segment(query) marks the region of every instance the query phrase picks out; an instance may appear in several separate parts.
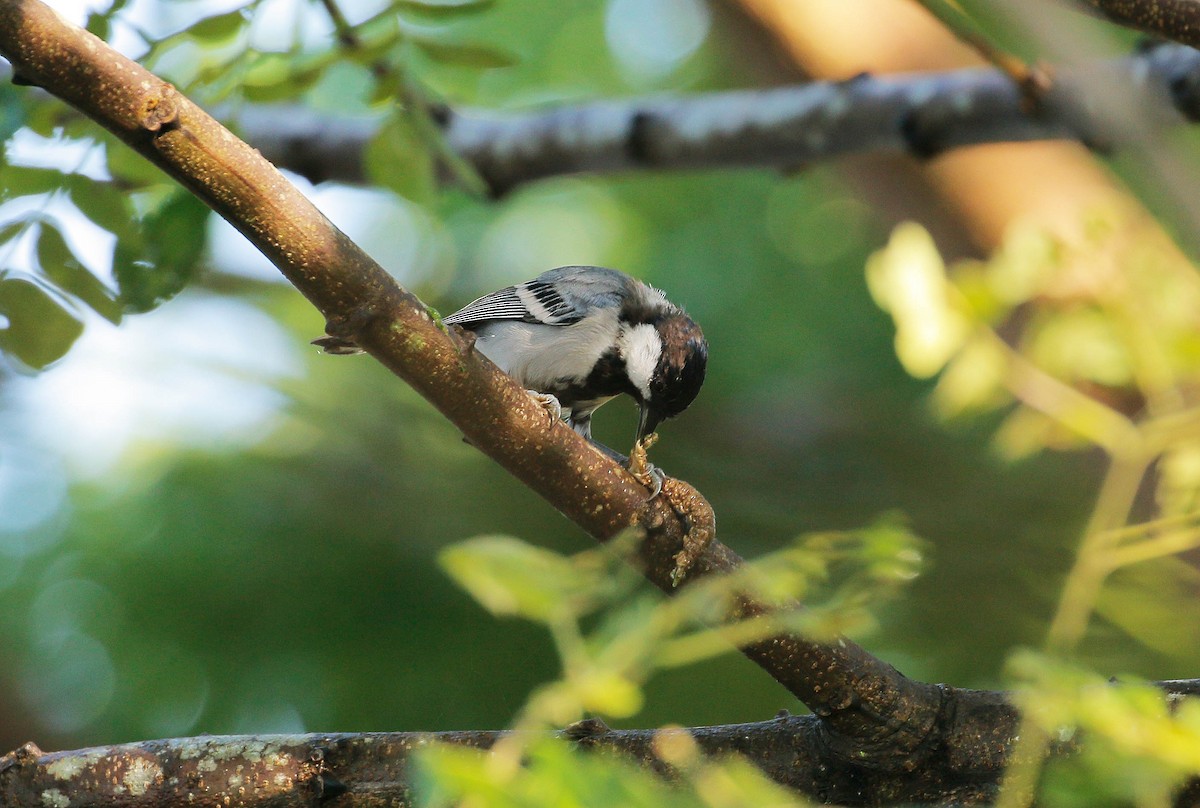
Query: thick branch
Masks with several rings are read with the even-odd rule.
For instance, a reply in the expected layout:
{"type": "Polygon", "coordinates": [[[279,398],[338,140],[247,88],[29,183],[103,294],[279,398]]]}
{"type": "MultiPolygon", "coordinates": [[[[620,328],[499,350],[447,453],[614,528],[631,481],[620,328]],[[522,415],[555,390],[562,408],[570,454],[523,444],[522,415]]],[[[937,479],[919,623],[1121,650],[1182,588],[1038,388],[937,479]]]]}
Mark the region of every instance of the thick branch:
{"type": "MultiPolygon", "coordinates": [[[[412,805],[409,763],[414,752],[435,742],[487,749],[507,733],[502,731],[430,733],[343,733],[261,736],[199,736],[45,754],[31,743],[0,758],[0,804],[8,808],[41,808],[71,805],[107,805],[116,808],[162,808],[240,805],[309,808],[337,798],[339,808],[412,805]]],[[[1018,720],[1004,693],[945,688],[939,750],[918,766],[879,767],[872,758],[840,755],[828,747],[820,718],[782,714],[772,721],[687,729],[704,754],[717,757],[734,753],[745,757],[778,782],[812,799],[846,805],[897,803],[984,804],[994,800],[1018,720]]],[[[657,758],[652,747],[657,730],[613,730],[591,719],[573,726],[559,734],[586,749],[618,752],[669,776],[672,769],[657,758]]],[[[1159,683],[1168,696],[1190,696],[1200,692],[1200,680],[1178,680],[1159,683]]],[[[1194,784],[1179,794],[1176,805],[1195,805],[1194,784]]],[[[1068,754],[1073,747],[1061,746],[1056,751],[1068,754]]]]}
{"type": "MultiPolygon", "coordinates": [[[[647,525],[650,537],[643,544],[646,577],[666,591],[673,591],[674,554],[683,542],[682,522],[663,497],[647,502],[647,492],[629,474],[561,423],[551,423],[520,387],[433,318],[421,301],[406,291],[322,215],[259,154],[167,84],[114,51],[92,35],[69,24],[38,0],[0,0],[0,50],[22,80],[42,87],[100,123],[185,186],[243,233],[326,317],[330,334],[351,339],[415,388],[459,428],[468,440],[602,542],[635,523],[647,525]]],[[[830,748],[858,757],[878,755],[889,763],[923,753],[943,703],[938,688],[911,681],[849,640],[823,646],[796,635],[782,635],[747,646],[742,650],[818,714],[830,748]]],[[[691,577],[724,572],[742,563],[731,550],[715,542],[693,568],[691,577]]],[[[735,616],[762,614],[768,608],[743,598],[735,616]]]]}
{"type": "MultiPolygon", "coordinates": [[[[238,805],[309,808],[335,798],[338,808],[413,805],[409,765],[412,753],[435,742],[489,749],[505,732],[420,733],[318,734],[287,736],[203,736],[45,754],[30,744],[0,759],[0,803],[8,808],[43,808],[61,805],[104,805],[122,808],[163,808],[238,805]]],[[[888,802],[979,801],[993,797],[1003,757],[948,757],[921,771],[883,770],[828,752],[819,721],[811,716],[782,716],[772,721],[688,729],[705,755],[741,754],[780,783],[811,797],[841,804],[862,804],[886,793],[888,802]]],[[[612,730],[597,721],[586,721],[561,733],[586,749],[617,751],[669,776],[671,769],[653,754],[654,730],[612,730]]],[[[963,693],[978,703],[983,695],[1009,725],[1013,710],[996,695],[963,693]]],[[[979,716],[991,720],[996,716],[982,711],[979,716]]]]}
{"type": "Polygon", "coordinates": [[[1105,17],[1119,24],[1194,47],[1200,46],[1200,0],[1085,0],[1092,6],[1099,10],[1105,17]]]}
{"type": "MultiPolygon", "coordinates": [[[[990,69],[969,69],[937,74],[878,77],[864,75],[845,82],[815,82],[800,86],[683,97],[655,97],[568,105],[506,116],[474,109],[449,113],[444,132],[450,147],[473,165],[497,195],[529,181],[559,174],[758,166],[788,168],[865,152],[907,153],[927,158],[958,147],[987,143],[1069,138],[1092,144],[1109,140],[1108,132],[1096,133],[1080,110],[1102,110],[1113,96],[1165,100],[1149,108],[1160,125],[1200,119],[1200,52],[1180,46],[1161,46],[1124,59],[1055,74],[1053,97],[1070,101],[1031,107],[1028,95],[1005,74],[990,69]]],[[[376,122],[336,119],[296,107],[254,106],[238,113],[244,135],[271,160],[315,180],[364,181],[363,148],[378,130],[376,122]]]]}

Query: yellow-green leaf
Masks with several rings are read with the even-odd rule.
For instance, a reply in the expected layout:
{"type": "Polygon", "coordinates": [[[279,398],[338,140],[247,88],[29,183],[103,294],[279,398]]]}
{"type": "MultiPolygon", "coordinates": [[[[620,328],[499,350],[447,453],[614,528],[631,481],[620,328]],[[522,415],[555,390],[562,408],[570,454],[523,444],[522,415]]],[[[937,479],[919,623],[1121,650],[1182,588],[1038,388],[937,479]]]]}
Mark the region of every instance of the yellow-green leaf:
{"type": "Polygon", "coordinates": [[[892,314],[897,330],[895,341],[897,356],[908,372],[923,379],[937,373],[962,346],[970,332],[970,323],[960,310],[950,303],[951,288],[947,280],[945,266],[930,235],[919,224],[907,223],[896,227],[887,246],[873,255],[867,263],[867,278],[870,290],[877,303],[892,314]]]}

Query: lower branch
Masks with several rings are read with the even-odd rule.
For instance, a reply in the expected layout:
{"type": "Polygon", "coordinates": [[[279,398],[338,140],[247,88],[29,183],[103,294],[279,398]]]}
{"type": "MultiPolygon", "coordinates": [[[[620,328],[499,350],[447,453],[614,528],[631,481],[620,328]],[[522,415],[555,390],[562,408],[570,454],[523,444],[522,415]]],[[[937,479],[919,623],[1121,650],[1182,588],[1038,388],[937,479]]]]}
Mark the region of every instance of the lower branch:
{"type": "MultiPolygon", "coordinates": [[[[323,734],[251,736],[204,736],[50,753],[28,744],[0,759],[0,803],[8,808],[42,808],[73,805],[106,805],[124,808],[163,808],[241,805],[310,808],[335,798],[338,808],[411,805],[415,802],[409,764],[415,752],[435,742],[488,749],[507,732],[323,734]]],[[[942,755],[935,765],[912,768],[890,765],[866,755],[843,756],[830,749],[819,718],[783,714],[774,721],[687,729],[706,756],[741,755],[781,784],[811,798],[845,804],[889,802],[980,801],[992,798],[1004,764],[1006,743],[996,744],[994,755],[942,755]]],[[[591,719],[558,733],[585,750],[618,752],[669,777],[672,769],[654,754],[655,730],[613,730],[591,719]]],[[[996,693],[947,690],[947,716],[966,715],[987,726],[957,727],[956,732],[994,733],[999,724],[1011,729],[1016,714],[996,693]]]]}

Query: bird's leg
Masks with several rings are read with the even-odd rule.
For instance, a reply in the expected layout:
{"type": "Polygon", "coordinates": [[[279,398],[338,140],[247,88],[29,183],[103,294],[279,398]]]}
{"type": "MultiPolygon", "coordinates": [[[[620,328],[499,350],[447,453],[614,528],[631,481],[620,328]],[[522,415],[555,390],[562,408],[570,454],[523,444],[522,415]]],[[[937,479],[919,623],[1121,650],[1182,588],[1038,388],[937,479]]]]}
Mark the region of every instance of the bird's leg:
{"type": "Polygon", "coordinates": [[[543,393],[528,388],[527,392],[532,399],[550,416],[552,426],[562,419],[563,410],[559,401],[553,394],[543,393]]]}
{"type": "Polygon", "coordinates": [[[657,441],[657,434],[653,433],[638,441],[632,449],[627,468],[638,481],[653,490],[646,507],[661,493],[683,527],[683,547],[674,555],[675,567],[670,576],[673,586],[678,586],[715,539],[715,515],[710,505],[692,486],[681,480],[667,477],[663,472],[648,461],[646,452],[657,441]]]}
{"type": "Polygon", "coordinates": [[[626,467],[635,478],[643,485],[651,489],[651,500],[658,496],[662,490],[664,481],[666,477],[662,471],[648,461],[647,452],[654,444],[658,438],[656,433],[651,433],[640,440],[636,441],[630,455],[626,467]]]}

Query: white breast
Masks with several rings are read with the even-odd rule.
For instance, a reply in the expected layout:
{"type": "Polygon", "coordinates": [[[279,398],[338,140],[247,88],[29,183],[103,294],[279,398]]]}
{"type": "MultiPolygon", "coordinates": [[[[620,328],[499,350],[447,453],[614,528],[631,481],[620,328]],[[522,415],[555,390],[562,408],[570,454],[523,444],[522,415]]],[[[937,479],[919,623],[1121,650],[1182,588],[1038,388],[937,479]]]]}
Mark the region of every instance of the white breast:
{"type": "Polygon", "coordinates": [[[582,382],[589,374],[604,351],[614,344],[617,327],[617,309],[600,309],[579,322],[568,326],[556,326],[510,321],[493,321],[480,325],[476,330],[476,347],[495,364],[527,388],[544,391],[566,382],[582,382]]]}

